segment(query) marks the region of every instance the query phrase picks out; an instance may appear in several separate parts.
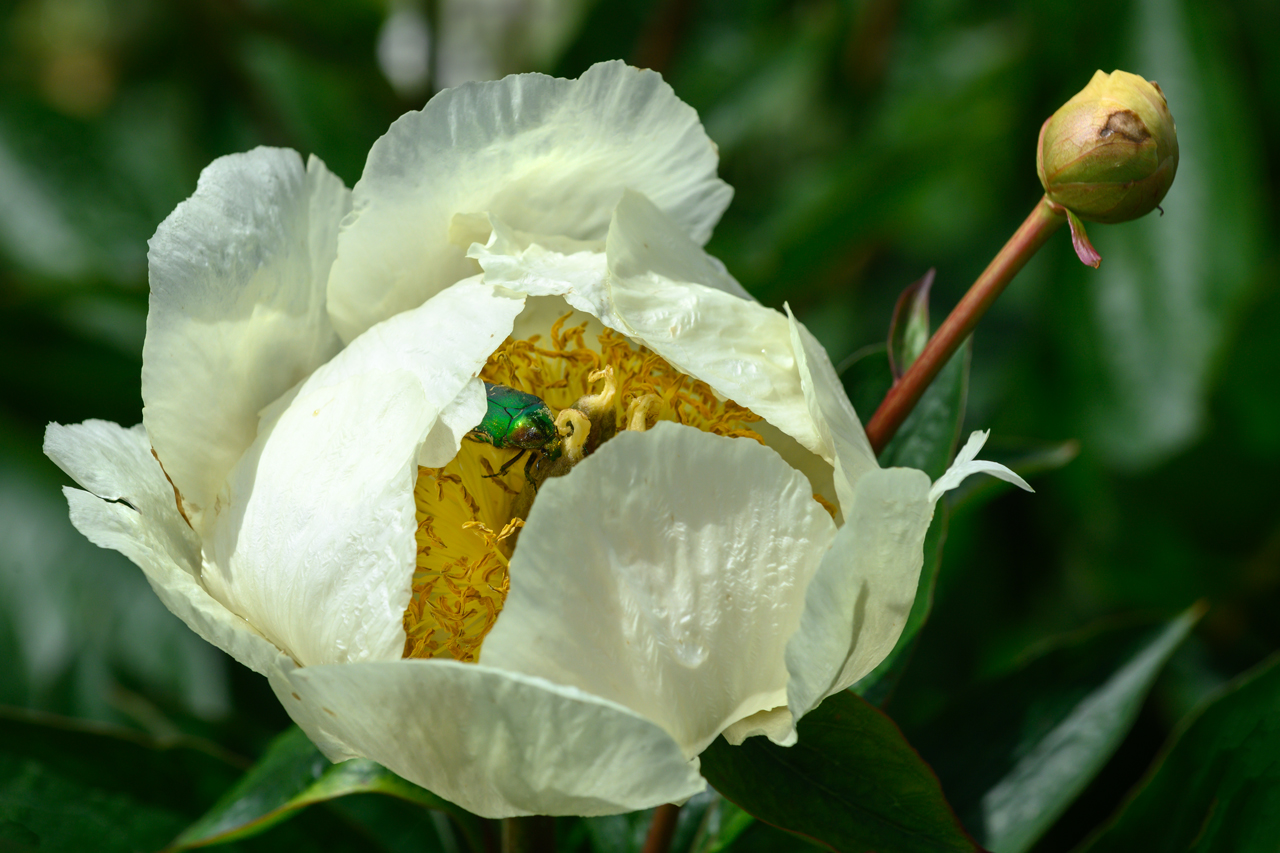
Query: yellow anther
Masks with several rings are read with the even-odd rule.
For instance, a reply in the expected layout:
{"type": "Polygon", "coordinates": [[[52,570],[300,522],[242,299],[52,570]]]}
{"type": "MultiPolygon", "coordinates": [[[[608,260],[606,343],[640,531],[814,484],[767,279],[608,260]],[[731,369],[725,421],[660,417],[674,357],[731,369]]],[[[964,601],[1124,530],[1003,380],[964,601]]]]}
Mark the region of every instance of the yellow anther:
{"type": "Polygon", "coordinates": [[[629,403],[627,413],[627,431],[645,431],[650,427],[649,418],[652,411],[661,405],[662,400],[658,395],[650,393],[633,399],[629,403]]]}
{"type": "Polygon", "coordinates": [[[573,407],[584,413],[593,421],[598,420],[612,407],[617,394],[617,388],[614,378],[614,371],[612,366],[607,365],[588,374],[587,381],[593,383],[603,379],[604,387],[596,394],[583,396],[575,402],[573,407]]]}
{"type": "Polygon", "coordinates": [[[573,466],[583,458],[585,449],[591,430],[591,423],[586,415],[574,408],[565,408],[557,415],[556,424],[557,430],[563,438],[563,449],[562,454],[573,466]]]}

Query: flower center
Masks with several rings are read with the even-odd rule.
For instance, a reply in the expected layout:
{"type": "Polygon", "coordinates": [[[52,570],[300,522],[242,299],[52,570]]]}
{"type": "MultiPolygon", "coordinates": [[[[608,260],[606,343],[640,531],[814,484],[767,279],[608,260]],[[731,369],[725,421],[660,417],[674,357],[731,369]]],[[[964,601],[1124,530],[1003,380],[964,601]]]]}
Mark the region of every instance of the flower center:
{"type": "MultiPolygon", "coordinates": [[[[420,468],[415,488],[417,557],[411,599],[403,617],[407,635],[404,657],[446,657],[465,662],[477,662],[482,642],[500,613],[509,587],[509,562],[536,491],[520,461],[499,473],[518,451],[467,439],[454,459],[442,468],[420,468]]],[[[481,374],[482,380],[538,396],[550,407],[565,438],[565,454],[550,475],[558,476],[621,429],[646,430],[658,420],[671,420],[720,435],[764,440],[748,426],[760,419],[744,407],[718,398],[708,385],[677,370],[659,356],[607,328],[592,347],[586,340],[587,324],[564,329],[565,316],[552,325],[549,348],[539,346],[541,336],[508,341],[491,356],[481,374]]]]}

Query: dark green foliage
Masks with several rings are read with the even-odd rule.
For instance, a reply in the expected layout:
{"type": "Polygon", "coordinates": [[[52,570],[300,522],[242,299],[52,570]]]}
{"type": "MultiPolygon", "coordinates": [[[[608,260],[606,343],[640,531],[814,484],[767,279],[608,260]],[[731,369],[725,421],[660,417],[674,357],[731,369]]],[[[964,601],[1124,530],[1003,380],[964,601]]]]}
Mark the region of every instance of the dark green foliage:
{"type": "Polygon", "coordinates": [[[1151,775],[1110,826],[1083,849],[1088,853],[1105,853],[1140,849],[1154,853],[1228,851],[1235,853],[1268,853],[1275,850],[1280,833],[1280,768],[1275,759],[1280,746],[1280,668],[1274,658],[1229,687],[1191,721],[1156,764],[1151,775]]]}
{"type": "Polygon", "coordinates": [[[837,850],[883,850],[898,853],[943,853],[981,850],[964,832],[944,799],[935,777],[887,717],[848,691],[830,697],[800,722],[798,744],[789,748],[779,747],[758,736],[735,748],[718,739],[702,756],[702,772],[725,797],[763,821],[803,835],[837,850]]]}

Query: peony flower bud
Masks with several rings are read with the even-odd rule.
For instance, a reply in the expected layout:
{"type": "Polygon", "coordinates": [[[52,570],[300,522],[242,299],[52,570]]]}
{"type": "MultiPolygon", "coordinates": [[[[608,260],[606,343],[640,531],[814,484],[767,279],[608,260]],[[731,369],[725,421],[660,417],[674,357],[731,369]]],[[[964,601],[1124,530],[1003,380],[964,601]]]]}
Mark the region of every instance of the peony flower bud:
{"type": "Polygon", "coordinates": [[[1175,124],[1159,85],[1119,69],[1112,74],[1097,71],[1087,86],[1062,106],[1042,126],[1037,153],[1037,173],[1049,199],[1084,219],[1104,223],[1117,223],[1141,217],[1159,205],[1173,181],[1179,159],[1175,124]]]}

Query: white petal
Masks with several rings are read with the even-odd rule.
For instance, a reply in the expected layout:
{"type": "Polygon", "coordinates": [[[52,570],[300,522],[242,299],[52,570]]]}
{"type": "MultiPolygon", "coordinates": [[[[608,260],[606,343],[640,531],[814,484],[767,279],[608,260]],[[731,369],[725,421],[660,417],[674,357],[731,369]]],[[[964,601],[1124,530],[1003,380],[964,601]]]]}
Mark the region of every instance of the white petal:
{"type": "Polygon", "coordinates": [[[614,212],[606,242],[610,270],[617,277],[632,280],[630,286],[637,289],[645,278],[697,283],[752,302],[752,297],[727,271],[722,263],[705,252],[673,218],[656,205],[652,198],[629,188],[622,195],[614,212]]]}
{"type": "Polygon", "coordinates": [[[985,444],[989,436],[989,431],[974,431],[964,447],[958,452],[954,461],[945,473],[935,482],[929,493],[929,500],[936,501],[946,492],[959,486],[968,476],[978,473],[986,473],[1017,486],[1029,492],[1035,491],[1020,476],[1002,464],[990,461],[976,459],[977,454],[985,444]]]}
{"type": "Polygon", "coordinates": [[[329,268],[335,256],[338,224],[350,206],[350,191],[313,156],[305,168],[296,151],[260,148],[217,159],[202,172],[196,192],[161,224],[149,245],[151,297],[142,376],[143,417],[151,442],[175,485],[197,530],[202,530],[202,516],[234,464],[255,438],[258,412],[328,359],[341,346],[326,313],[325,300],[329,268]]]}
{"type": "Polygon", "coordinates": [[[480,379],[471,379],[454,399],[444,407],[424,442],[417,461],[420,466],[436,468],[445,466],[457,454],[463,438],[486,414],[488,405],[483,383],[480,379]]]}
{"type": "Polygon", "coordinates": [[[735,746],[739,745],[749,737],[764,736],[782,746],[792,746],[798,741],[794,719],[788,707],[783,706],[762,711],[741,720],[728,727],[723,733],[727,742],[735,746]]]}
{"type": "Polygon", "coordinates": [[[468,255],[477,260],[484,271],[483,281],[535,297],[559,296],[572,308],[589,314],[614,330],[626,332],[626,328],[614,317],[610,291],[607,285],[608,271],[604,252],[580,251],[566,254],[537,243],[503,239],[505,225],[495,218],[493,236],[485,246],[473,245],[468,255]]]}
{"type": "Polygon", "coordinates": [[[616,325],[681,370],[708,383],[719,394],[751,409],[814,453],[819,451],[820,439],[804,398],[786,316],[727,291],[700,249],[687,240],[658,209],[637,193],[627,193],[619,204],[608,235],[609,301],[618,319],[612,323],[602,317],[606,325],[616,325]]]}
{"type": "MultiPolygon", "coordinates": [[[[486,408],[482,382],[476,378],[491,353],[511,334],[515,320],[524,307],[524,296],[499,291],[475,277],[442,291],[426,303],[380,324],[350,343],[340,355],[318,369],[299,390],[314,391],[365,373],[402,369],[417,375],[432,419],[435,423],[423,447],[422,464],[436,467],[449,461],[457,452],[462,436],[482,418],[486,408]]],[[[263,424],[271,420],[264,411],[263,424]]]]}
{"type": "Polygon", "coordinates": [[[245,622],[211,597],[198,581],[200,550],[196,537],[177,511],[174,492],[151,452],[146,433],[140,425],[129,430],[105,421],[89,421],[70,427],[51,423],[46,432],[44,450],[61,468],[89,491],[65,488],[73,525],[95,545],[119,551],[139,566],[163,603],[195,632],[249,668],[265,674],[282,655],[280,651],[245,622]]]}
{"type": "Polygon", "coordinates": [[[525,308],[517,319],[511,337],[518,339],[526,339],[535,334],[541,334],[545,338],[555,321],[570,313],[565,323],[566,329],[586,322],[585,337],[587,341],[595,341],[605,328],[596,317],[590,314],[576,311],[560,296],[531,297],[526,299],[525,308]]]}
{"type": "Polygon", "coordinates": [[[928,477],[917,469],[895,468],[869,471],[858,482],[850,505],[845,512],[845,522],[808,588],[800,628],[787,644],[786,659],[791,676],[787,702],[798,720],[826,696],[845,688],[874,668],[891,651],[903,629],[915,595],[923,556],[923,541],[932,516],[928,477]]]}
{"type": "Polygon", "coordinates": [[[534,675],[611,700],[657,722],[693,757],[734,721],[785,703],[787,673],[782,650],[798,625],[807,582],[836,532],[832,520],[813,498],[807,480],[768,449],[751,440],[725,438],[662,421],[647,433],[621,433],[564,477],[546,482],[533,507],[511,563],[511,589],[503,610],[481,653],[483,665],[534,675]]]}
{"type": "Polygon", "coordinates": [[[855,487],[861,478],[879,467],[864,431],[825,350],[806,328],[795,319],[787,306],[792,346],[796,356],[800,381],[811,418],[821,438],[822,455],[834,464],[834,481],[842,512],[847,518],[855,487]]]}
{"type": "Polygon", "coordinates": [[[287,711],[332,758],[363,755],[474,813],[491,818],[531,814],[596,815],[626,812],[684,800],[705,789],[696,758],[688,761],[663,729],[625,708],[574,689],[486,667],[443,660],[408,660],[300,668],[272,682],[287,711]]]}
{"type": "Polygon", "coordinates": [[[224,507],[212,521],[206,542],[205,583],[212,594],[304,665],[400,657],[404,644],[403,613],[409,599],[416,527],[413,494],[419,448],[432,420],[418,379],[408,371],[393,370],[356,376],[315,390],[304,389],[274,424],[265,429],[231,474],[224,507]]]}
{"type": "Polygon", "coordinates": [[[624,187],[646,194],[698,243],[705,243],[733,191],[715,176],[717,153],[698,121],[695,111],[680,101],[657,74],[612,62],[593,66],[575,82],[528,73],[493,82],[469,84],[438,94],[422,111],[403,115],[373,147],[361,179],[354,189],[354,216],[342,234],[330,285],[330,310],[338,331],[347,341],[379,321],[420,303],[444,287],[477,271],[448,236],[454,214],[492,212],[516,230],[586,240],[602,238],[624,187]]]}

